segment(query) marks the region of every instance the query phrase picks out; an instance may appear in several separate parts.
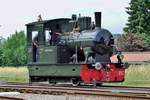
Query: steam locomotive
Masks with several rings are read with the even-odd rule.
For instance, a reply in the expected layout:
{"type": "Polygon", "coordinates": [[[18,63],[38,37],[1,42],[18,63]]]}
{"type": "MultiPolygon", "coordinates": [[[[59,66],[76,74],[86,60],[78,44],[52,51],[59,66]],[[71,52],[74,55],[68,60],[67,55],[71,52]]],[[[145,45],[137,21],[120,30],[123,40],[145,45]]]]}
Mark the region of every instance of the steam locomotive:
{"type": "Polygon", "coordinates": [[[113,55],[114,39],[111,33],[106,29],[101,28],[101,12],[95,12],[95,23],[91,21],[91,17],[78,15],[73,14],[71,18],[61,18],[49,20],[44,20],[40,19],[39,21],[26,24],[27,28],[27,32],[28,60],[28,65],[30,82],[39,82],[48,81],[49,83],[66,82],[70,82],[74,85],[78,85],[81,83],[94,83],[98,84],[108,82],[120,82],[124,81],[125,77],[125,69],[127,68],[127,64],[123,63],[120,59],[117,63],[111,63],[110,58],[113,55]]]}

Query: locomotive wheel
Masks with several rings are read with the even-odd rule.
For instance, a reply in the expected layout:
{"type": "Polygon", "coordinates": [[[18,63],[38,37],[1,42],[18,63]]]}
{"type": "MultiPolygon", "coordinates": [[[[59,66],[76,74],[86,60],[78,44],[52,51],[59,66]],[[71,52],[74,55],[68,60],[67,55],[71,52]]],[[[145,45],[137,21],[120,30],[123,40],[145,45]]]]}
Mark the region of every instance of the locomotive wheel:
{"type": "Polygon", "coordinates": [[[56,85],[58,83],[55,81],[50,80],[52,79],[48,79],[49,84],[52,85],[56,85]]]}
{"type": "Polygon", "coordinates": [[[56,82],[49,82],[50,85],[56,85],[58,83],[56,82]]]}
{"type": "Polygon", "coordinates": [[[71,80],[72,86],[79,86],[80,84],[80,83],[79,79],[75,78],[72,78],[71,80]]]}
{"type": "Polygon", "coordinates": [[[96,83],[96,86],[102,86],[102,83],[96,83]]]}

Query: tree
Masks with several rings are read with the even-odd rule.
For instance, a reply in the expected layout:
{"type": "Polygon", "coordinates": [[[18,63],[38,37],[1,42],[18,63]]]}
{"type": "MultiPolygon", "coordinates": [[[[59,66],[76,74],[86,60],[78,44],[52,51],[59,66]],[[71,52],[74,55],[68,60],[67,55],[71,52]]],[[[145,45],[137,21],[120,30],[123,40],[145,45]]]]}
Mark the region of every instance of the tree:
{"type": "Polygon", "coordinates": [[[12,65],[14,66],[25,65],[27,61],[27,57],[26,46],[26,37],[23,31],[19,31],[21,32],[16,32],[16,33],[7,39],[8,40],[3,43],[3,47],[1,48],[3,48],[2,53],[3,51],[3,60],[2,64],[5,65],[9,65],[13,66],[12,65]]]}
{"type": "Polygon", "coordinates": [[[2,44],[0,44],[0,66],[2,66],[3,59],[3,55],[2,44]]]}
{"type": "Polygon", "coordinates": [[[141,37],[139,34],[131,33],[125,33],[127,34],[123,34],[118,40],[117,45],[118,50],[123,51],[140,51],[144,50],[144,42],[142,36],[143,38],[142,34],[141,37]]]}
{"type": "Polygon", "coordinates": [[[150,1],[148,0],[131,0],[130,5],[131,6],[127,7],[127,14],[129,14],[128,20],[127,27],[124,28],[124,31],[127,33],[132,33],[145,34],[145,39],[144,37],[145,42],[144,40],[145,44],[146,44],[150,45],[150,42],[148,38],[150,38],[150,1]]]}

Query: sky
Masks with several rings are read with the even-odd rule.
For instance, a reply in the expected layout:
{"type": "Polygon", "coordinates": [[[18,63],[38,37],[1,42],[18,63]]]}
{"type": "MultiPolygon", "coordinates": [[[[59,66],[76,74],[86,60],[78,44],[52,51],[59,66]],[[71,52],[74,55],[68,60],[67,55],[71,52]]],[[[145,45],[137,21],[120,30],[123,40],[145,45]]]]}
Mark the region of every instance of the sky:
{"type": "Polygon", "coordinates": [[[103,12],[102,13],[102,27],[107,29],[113,33],[123,33],[123,28],[127,22],[128,16],[125,11],[127,10],[124,8],[129,6],[129,4],[130,0],[1,0],[0,3],[0,36],[2,36],[5,38],[6,38],[17,31],[19,31],[24,30],[26,33],[26,29],[25,24],[29,23],[30,22],[37,21],[38,17],[36,17],[40,14],[42,15],[42,19],[45,20],[56,18],[63,18],[65,17],[70,18],[72,14],[77,14],[81,13],[81,16],[91,16],[94,21],[94,12],[99,11],[103,12]]]}

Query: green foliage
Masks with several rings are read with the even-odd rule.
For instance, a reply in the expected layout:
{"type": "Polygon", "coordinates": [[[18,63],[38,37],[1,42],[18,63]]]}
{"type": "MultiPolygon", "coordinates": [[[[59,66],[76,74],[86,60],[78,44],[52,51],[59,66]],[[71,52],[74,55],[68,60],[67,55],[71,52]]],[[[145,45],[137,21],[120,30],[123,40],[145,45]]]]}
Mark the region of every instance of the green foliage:
{"type": "Polygon", "coordinates": [[[3,59],[3,54],[2,45],[0,43],[0,67],[2,65],[3,59]]]}
{"type": "Polygon", "coordinates": [[[150,1],[148,0],[131,0],[130,5],[130,7],[127,7],[127,14],[129,14],[128,23],[126,25],[128,26],[124,28],[124,31],[127,33],[134,33],[145,34],[145,39],[144,37],[145,43],[149,45],[150,43],[150,41],[148,41],[150,34],[150,1]]]}
{"type": "Polygon", "coordinates": [[[21,32],[17,32],[13,35],[7,39],[7,41],[2,44],[0,51],[0,58],[1,56],[0,63],[1,61],[0,65],[10,66],[10,65],[14,66],[25,65],[27,61],[27,57],[26,46],[26,39],[25,35],[23,31],[19,31],[21,32]]]}
{"type": "Polygon", "coordinates": [[[150,46],[150,35],[145,35],[145,44],[148,46],[146,47],[150,46]]]}

